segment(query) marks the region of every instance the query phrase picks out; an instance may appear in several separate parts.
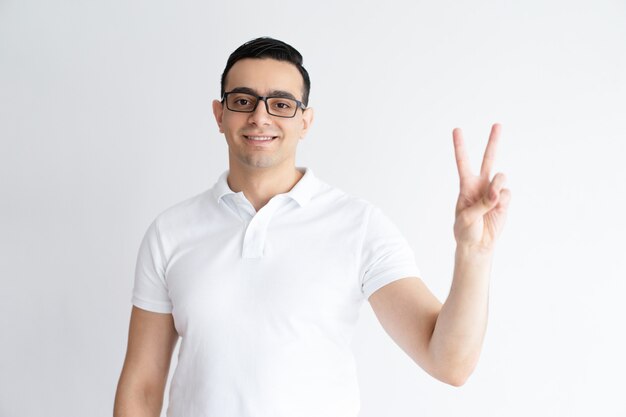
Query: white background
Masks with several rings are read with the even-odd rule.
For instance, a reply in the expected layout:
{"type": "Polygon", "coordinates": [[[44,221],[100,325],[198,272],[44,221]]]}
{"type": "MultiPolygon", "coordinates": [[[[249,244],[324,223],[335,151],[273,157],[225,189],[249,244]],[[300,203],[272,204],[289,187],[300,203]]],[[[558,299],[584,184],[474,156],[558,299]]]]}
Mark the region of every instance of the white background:
{"type": "Polygon", "coordinates": [[[354,343],[362,395],[362,416],[623,416],[626,366],[625,305],[626,122],[626,5],[625,1],[321,2],[291,1],[200,2],[130,1],[0,1],[0,417],[110,416],[126,345],[135,259],[142,235],[153,218],[164,209],[210,187],[227,165],[226,145],[213,120],[210,104],[219,94],[219,78],[229,54],[244,41],[266,34],[286,41],[301,51],[312,78],[311,105],[317,113],[313,129],[299,147],[297,166],[311,166],[319,178],[379,205],[404,233],[413,248],[425,282],[442,302],[448,293],[453,268],[454,240],[452,230],[458,181],[451,136],[453,127],[463,127],[474,172],[478,172],[492,122],[503,126],[494,172],[504,172],[513,195],[508,218],[493,264],[489,326],[480,363],[466,385],[455,389],[428,376],[391,341],[365,303],[354,343]]]}

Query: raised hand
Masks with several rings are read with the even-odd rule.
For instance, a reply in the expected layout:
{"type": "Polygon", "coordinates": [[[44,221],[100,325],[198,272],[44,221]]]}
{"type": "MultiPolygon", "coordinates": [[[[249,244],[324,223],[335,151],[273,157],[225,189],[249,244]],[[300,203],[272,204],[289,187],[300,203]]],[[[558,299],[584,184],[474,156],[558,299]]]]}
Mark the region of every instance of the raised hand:
{"type": "Polygon", "coordinates": [[[511,191],[503,187],[506,180],[505,174],[499,172],[490,181],[490,174],[494,161],[501,128],[500,124],[493,124],[479,175],[473,175],[470,169],[469,161],[463,140],[462,132],[460,128],[453,129],[453,140],[456,160],[460,181],[460,191],[456,206],[455,215],[454,233],[457,244],[469,248],[492,253],[496,241],[504,226],[508,207],[511,197],[511,191]]]}

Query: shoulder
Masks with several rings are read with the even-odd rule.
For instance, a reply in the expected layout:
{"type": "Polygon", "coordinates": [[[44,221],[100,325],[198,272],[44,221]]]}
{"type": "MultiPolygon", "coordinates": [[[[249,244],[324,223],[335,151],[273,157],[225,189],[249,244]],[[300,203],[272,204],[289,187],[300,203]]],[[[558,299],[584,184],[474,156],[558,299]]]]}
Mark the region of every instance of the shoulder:
{"type": "Polygon", "coordinates": [[[318,196],[319,199],[325,201],[327,210],[325,212],[330,216],[334,217],[343,224],[355,230],[359,230],[363,236],[369,236],[375,238],[379,236],[401,236],[402,234],[395,223],[380,206],[361,196],[347,192],[338,187],[322,182],[318,196]]]}
{"type": "Polygon", "coordinates": [[[365,198],[345,191],[344,189],[329,184],[318,179],[318,190],[313,197],[313,201],[320,205],[325,206],[336,212],[341,212],[345,214],[353,216],[360,221],[366,220],[370,215],[372,211],[379,210],[378,207],[365,198]]]}
{"type": "Polygon", "coordinates": [[[211,189],[209,189],[176,203],[164,209],[156,215],[153,222],[159,231],[172,231],[178,228],[187,226],[196,223],[210,213],[212,209],[211,189]]]}

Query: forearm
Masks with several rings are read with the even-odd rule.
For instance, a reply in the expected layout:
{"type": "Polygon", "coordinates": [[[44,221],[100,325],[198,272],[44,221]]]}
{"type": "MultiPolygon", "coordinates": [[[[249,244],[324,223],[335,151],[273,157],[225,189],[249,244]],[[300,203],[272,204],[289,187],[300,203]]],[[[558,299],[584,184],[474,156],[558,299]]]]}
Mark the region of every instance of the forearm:
{"type": "Polygon", "coordinates": [[[126,383],[121,379],[116,393],[113,416],[116,417],[159,417],[162,409],[163,396],[156,393],[151,393],[138,387],[132,387],[130,383],[126,383]]]}
{"type": "Polygon", "coordinates": [[[450,292],[440,311],[429,345],[430,353],[438,372],[450,380],[453,385],[460,385],[468,378],[478,362],[487,325],[488,309],[489,283],[493,254],[457,246],[453,279],[450,292]]]}

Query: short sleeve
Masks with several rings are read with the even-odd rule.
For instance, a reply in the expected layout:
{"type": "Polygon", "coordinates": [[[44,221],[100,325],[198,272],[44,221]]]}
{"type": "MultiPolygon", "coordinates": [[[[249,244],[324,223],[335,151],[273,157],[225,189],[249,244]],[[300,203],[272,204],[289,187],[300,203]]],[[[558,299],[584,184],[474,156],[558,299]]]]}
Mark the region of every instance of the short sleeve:
{"type": "Polygon", "coordinates": [[[408,243],[396,226],[388,219],[378,207],[373,206],[367,220],[361,255],[360,275],[361,279],[361,290],[367,300],[374,292],[390,282],[407,277],[420,277],[420,271],[416,264],[414,254],[408,243]]]}
{"type": "Polygon", "coordinates": [[[166,261],[164,257],[156,220],[151,223],[146,232],[141,243],[138,254],[135,271],[135,277],[132,298],[133,305],[146,310],[161,313],[171,313],[172,309],[172,304],[169,295],[165,275],[165,269],[166,261]]]}

